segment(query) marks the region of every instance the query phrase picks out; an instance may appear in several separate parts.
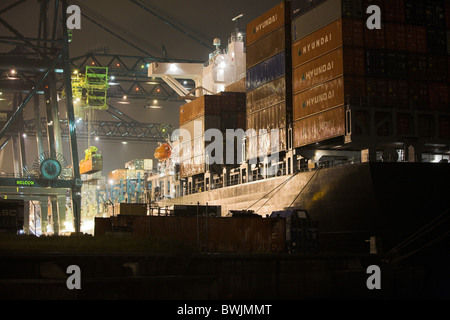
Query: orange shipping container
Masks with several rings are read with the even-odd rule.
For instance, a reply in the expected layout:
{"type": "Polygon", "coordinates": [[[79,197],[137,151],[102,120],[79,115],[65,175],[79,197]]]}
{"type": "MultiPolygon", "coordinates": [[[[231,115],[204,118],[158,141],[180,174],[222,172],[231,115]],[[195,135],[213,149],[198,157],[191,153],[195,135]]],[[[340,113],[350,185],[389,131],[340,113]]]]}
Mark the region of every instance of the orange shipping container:
{"type": "Polygon", "coordinates": [[[293,93],[295,94],[310,88],[316,84],[323,83],[339,76],[343,75],[344,69],[344,62],[343,49],[341,48],[335,50],[299,67],[293,70],[293,93]]]}
{"type": "Polygon", "coordinates": [[[343,106],[319,113],[309,117],[294,122],[294,146],[295,148],[341,136],[344,136],[346,131],[345,110],[343,106]]]}
{"type": "Polygon", "coordinates": [[[246,44],[249,45],[254,42],[260,39],[264,36],[284,25],[290,25],[290,3],[283,1],[259,17],[247,24],[246,39],[246,44]]]}
{"type": "Polygon", "coordinates": [[[321,112],[339,105],[344,104],[344,78],[340,77],[295,95],[294,96],[293,104],[294,112],[294,121],[316,113],[321,112]]]}
{"type": "Polygon", "coordinates": [[[292,52],[292,66],[295,67],[299,66],[337,48],[342,46],[343,42],[342,23],[342,19],[340,19],[293,43],[292,52]]]}

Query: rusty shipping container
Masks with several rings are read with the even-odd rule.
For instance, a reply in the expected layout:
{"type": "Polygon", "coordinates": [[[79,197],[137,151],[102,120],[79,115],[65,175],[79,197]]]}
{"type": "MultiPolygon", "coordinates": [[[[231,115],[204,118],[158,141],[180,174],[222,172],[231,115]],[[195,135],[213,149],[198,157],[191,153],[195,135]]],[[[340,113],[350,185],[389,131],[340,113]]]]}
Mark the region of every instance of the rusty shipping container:
{"type": "Polygon", "coordinates": [[[139,216],[146,216],[147,214],[147,206],[146,204],[138,203],[119,203],[121,204],[116,204],[115,203],[113,213],[114,211],[114,215],[139,216]]]}
{"type": "Polygon", "coordinates": [[[245,93],[246,91],[246,78],[244,77],[239,80],[226,86],[225,89],[226,92],[238,92],[245,93]]]}
{"type": "Polygon", "coordinates": [[[343,75],[344,73],[344,58],[351,63],[355,61],[353,57],[354,56],[344,55],[344,50],[340,48],[298,67],[293,70],[293,93],[296,94],[312,87],[343,75]]]}
{"type": "Polygon", "coordinates": [[[336,108],[319,113],[299,120],[294,122],[293,137],[294,148],[300,147],[315,143],[324,141],[341,136],[346,135],[346,115],[344,105],[336,108]]]}
{"type": "Polygon", "coordinates": [[[286,54],[290,54],[291,46],[290,31],[289,27],[282,26],[276,30],[266,35],[260,39],[252,43],[246,47],[246,68],[248,69],[261,62],[281,52],[288,50],[286,54]]]}
{"type": "Polygon", "coordinates": [[[341,47],[343,43],[342,24],[342,20],[340,19],[324,27],[309,35],[294,42],[292,46],[292,67],[296,67],[315,59],[326,53],[341,47]]]}
{"type": "Polygon", "coordinates": [[[289,1],[283,1],[271,9],[252,21],[247,24],[246,31],[246,45],[248,46],[268,34],[283,26],[290,26],[291,16],[291,9],[289,1]]]}
{"type": "Polygon", "coordinates": [[[189,121],[193,120],[202,116],[206,114],[209,115],[220,115],[220,96],[216,95],[204,95],[199,97],[192,101],[180,107],[179,117],[180,119],[180,125],[182,125],[189,121]]]}
{"type": "Polygon", "coordinates": [[[246,72],[246,82],[247,92],[251,91],[265,84],[275,80],[283,76],[289,76],[292,74],[288,71],[291,69],[289,63],[290,60],[288,56],[286,56],[285,52],[281,52],[271,57],[250,68],[246,72]]]}
{"type": "Polygon", "coordinates": [[[293,106],[293,111],[294,121],[316,113],[322,112],[337,106],[344,104],[344,77],[339,77],[339,78],[326,82],[310,89],[294,95],[293,106]]]}
{"type": "Polygon", "coordinates": [[[247,93],[247,104],[246,102],[247,109],[247,113],[249,114],[285,101],[291,92],[286,84],[286,77],[282,77],[259,87],[247,93]]]}

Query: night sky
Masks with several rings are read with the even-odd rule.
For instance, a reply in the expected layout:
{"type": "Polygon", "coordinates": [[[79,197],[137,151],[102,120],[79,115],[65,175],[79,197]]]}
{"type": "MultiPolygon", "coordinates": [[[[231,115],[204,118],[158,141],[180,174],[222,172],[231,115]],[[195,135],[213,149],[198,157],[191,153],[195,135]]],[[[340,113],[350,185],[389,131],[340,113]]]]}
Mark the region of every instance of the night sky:
{"type": "MultiPolygon", "coordinates": [[[[155,57],[162,57],[161,48],[165,47],[169,58],[207,61],[210,50],[142,9],[131,1],[125,0],[77,0],[81,5],[85,5],[92,10],[142,39],[155,50],[147,51],[155,57]]],[[[212,39],[216,37],[220,38],[223,49],[235,25],[231,19],[242,13],[241,28],[245,28],[246,24],[279,3],[279,0],[245,0],[207,1],[199,0],[181,1],[177,0],[153,1],[146,0],[186,25],[212,39]]],[[[70,45],[70,56],[75,57],[85,55],[88,51],[106,48],[110,54],[145,56],[142,52],[116,38],[90,21],[82,17],[81,30],[74,30],[73,40],[70,45]]],[[[157,144],[129,143],[125,146],[119,142],[101,141],[95,144],[103,154],[104,162],[103,176],[115,169],[124,168],[124,163],[137,158],[152,158],[157,144]]],[[[140,122],[159,123],[168,123],[178,127],[178,109],[182,102],[164,102],[162,109],[144,109],[145,101],[135,101],[126,107],[111,99],[110,104],[140,122]]],[[[37,0],[28,0],[2,15],[4,19],[26,37],[37,37],[39,14],[37,0]]],[[[11,143],[0,152],[0,171],[12,173],[11,143]]],[[[27,163],[30,167],[37,156],[35,138],[28,138],[26,142],[27,156],[27,163]]],[[[88,146],[88,139],[77,139],[80,159],[84,156],[84,151],[88,146]]],[[[105,112],[99,112],[95,117],[100,120],[115,120],[105,112]]],[[[1,0],[0,10],[17,1],[15,0],[1,0]]],[[[25,109],[25,119],[32,117],[32,104],[25,109]]],[[[0,35],[9,36],[13,35],[0,24],[0,35]]],[[[67,143],[63,154],[67,159],[71,159],[67,143]]],[[[7,52],[14,47],[0,46],[0,52],[7,52]]],[[[4,102],[0,107],[5,108],[4,102]]]]}

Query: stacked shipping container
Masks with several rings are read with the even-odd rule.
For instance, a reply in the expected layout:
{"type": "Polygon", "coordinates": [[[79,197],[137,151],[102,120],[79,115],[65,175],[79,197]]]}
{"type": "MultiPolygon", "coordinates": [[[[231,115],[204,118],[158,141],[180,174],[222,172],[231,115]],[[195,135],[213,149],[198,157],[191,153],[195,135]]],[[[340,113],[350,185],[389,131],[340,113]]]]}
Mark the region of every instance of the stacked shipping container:
{"type": "MultiPolygon", "coordinates": [[[[292,1],[292,55],[293,81],[294,147],[299,147],[346,134],[346,120],[344,106],[350,105],[354,111],[352,116],[357,119],[353,134],[370,135],[370,130],[363,127],[371,122],[368,110],[376,110],[371,113],[376,127],[376,134],[382,136],[409,136],[414,134],[415,123],[412,110],[449,112],[449,74],[446,27],[450,25],[444,16],[450,17],[449,1],[436,0],[430,1],[400,0],[348,0],[302,1],[292,1]],[[382,25],[380,30],[366,28],[366,8],[374,3],[382,9],[382,25]],[[386,115],[390,115],[393,123],[385,123],[386,115]]],[[[444,138],[448,116],[438,119],[439,137],[444,138]]],[[[418,124],[421,132],[432,131],[426,117],[422,117],[418,124]]]]}
{"type": "MultiPolygon", "coordinates": [[[[246,130],[245,115],[245,93],[237,92],[222,92],[216,95],[204,95],[180,107],[180,129],[183,129],[188,134],[187,138],[180,135],[181,148],[180,149],[180,175],[182,178],[204,173],[206,168],[205,164],[206,158],[206,148],[211,142],[204,141],[204,133],[209,129],[216,129],[221,131],[225,141],[227,129],[239,129],[246,130]]],[[[224,163],[226,158],[226,149],[224,145],[224,163]]],[[[216,155],[209,155],[210,157],[216,155]]]]}
{"type": "Polygon", "coordinates": [[[291,80],[292,76],[290,64],[291,52],[290,2],[282,2],[247,25],[247,46],[246,63],[247,67],[246,78],[247,100],[247,129],[255,130],[256,135],[248,138],[247,145],[247,160],[286,150],[287,129],[292,121],[292,105],[291,80]],[[272,130],[278,130],[278,140],[274,134],[272,130]],[[271,138],[273,141],[271,146],[271,138]]]}

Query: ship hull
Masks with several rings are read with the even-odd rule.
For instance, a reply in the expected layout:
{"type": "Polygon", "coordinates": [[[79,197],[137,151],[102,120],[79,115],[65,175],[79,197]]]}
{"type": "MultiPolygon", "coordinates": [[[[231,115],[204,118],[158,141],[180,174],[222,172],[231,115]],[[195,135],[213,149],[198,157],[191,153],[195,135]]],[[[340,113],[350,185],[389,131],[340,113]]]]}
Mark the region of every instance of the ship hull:
{"type": "MultiPolygon", "coordinates": [[[[227,215],[230,210],[252,210],[264,217],[275,211],[282,210],[288,207],[297,207],[307,210],[311,219],[319,222],[319,246],[322,252],[368,252],[370,248],[369,237],[376,237],[379,250],[388,251],[436,218],[444,214],[445,210],[450,208],[450,166],[446,164],[414,163],[363,163],[300,173],[237,185],[185,196],[160,202],[161,206],[177,204],[201,204],[218,205],[222,207],[222,216],[227,215]]],[[[437,232],[447,225],[444,224],[434,230],[437,232]]]]}

